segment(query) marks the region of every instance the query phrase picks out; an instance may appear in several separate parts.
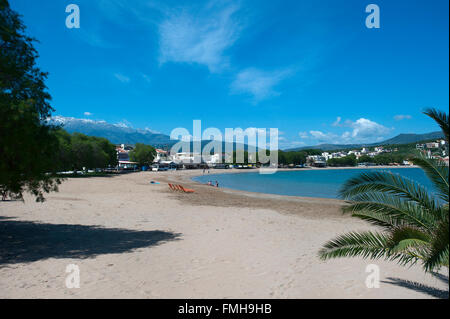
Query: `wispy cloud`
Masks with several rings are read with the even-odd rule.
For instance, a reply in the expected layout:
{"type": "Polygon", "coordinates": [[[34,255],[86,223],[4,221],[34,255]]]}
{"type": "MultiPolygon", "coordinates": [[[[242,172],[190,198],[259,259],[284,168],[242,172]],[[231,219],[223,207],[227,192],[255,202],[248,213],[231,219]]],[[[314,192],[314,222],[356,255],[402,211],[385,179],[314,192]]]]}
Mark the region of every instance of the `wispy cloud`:
{"type": "Polygon", "coordinates": [[[301,137],[299,138],[305,139],[309,137],[307,132],[300,132],[297,134],[301,137]]]}
{"type": "Polygon", "coordinates": [[[277,71],[268,72],[254,68],[248,68],[238,73],[231,85],[231,92],[235,94],[250,94],[256,103],[263,100],[281,94],[275,90],[276,85],[277,85],[291,73],[289,70],[277,71]]]}
{"type": "Polygon", "coordinates": [[[312,137],[320,142],[327,142],[335,140],[338,136],[336,134],[330,133],[325,133],[321,131],[318,131],[312,130],[308,133],[310,133],[312,137]]]}
{"type": "Polygon", "coordinates": [[[286,139],[279,139],[279,148],[282,149],[288,149],[300,147],[305,146],[305,142],[301,141],[294,141],[286,139]]]}
{"type": "Polygon", "coordinates": [[[84,112],[83,114],[86,116],[91,116],[94,115],[90,112],[84,112]]]}
{"type": "Polygon", "coordinates": [[[239,7],[235,4],[219,7],[210,3],[207,8],[196,12],[192,9],[185,8],[181,10],[170,12],[168,17],[159,25],[160,47],[160,63],[172,62],[187,63],[194,63],[207,66],[211,72],[219,72],[228,66],[228,58],[225,54],[225,50],[232,46],[238,38],[241,28],[240,23],[233,17],[239,7]]]}
{"type": "Polygon", "coordinates": [[[118,80],[123,83],[128,83],[130,82],[130,78],[129,77],[124,75],[120,73],[114,73],[114,77],[118,80]]]}
{"type": "Polygon", "coordinates": [[[399,114],[401,115],[395,115],[394,118],[396,121],[400,121],[406,119],[408,120],[413,118],[412,117],[411,115],[403,115],[399,114]]]}
{"type": "Polygon", "coordinates": [[[81,28],[74,33],[76,37],[83,41],[89,45],[96,48],[100,48],[107,49],[116,47],[116,45],[114,45],[109,42],[102,37],[101,33],[96,26],[92,28],[81,28]]]}
{"type": "Polygon", "coordinates": [[[341,123],[341,117],[337,117],[337,118],[335,122],[333,122],[332,126],[339,126],[341,123]]]}
{"type": "Polygon", "coordinates": [[[142,78],[146,81],[144,82],[151,83],[151,78],[146,74],[141,74],[142,78]]]}

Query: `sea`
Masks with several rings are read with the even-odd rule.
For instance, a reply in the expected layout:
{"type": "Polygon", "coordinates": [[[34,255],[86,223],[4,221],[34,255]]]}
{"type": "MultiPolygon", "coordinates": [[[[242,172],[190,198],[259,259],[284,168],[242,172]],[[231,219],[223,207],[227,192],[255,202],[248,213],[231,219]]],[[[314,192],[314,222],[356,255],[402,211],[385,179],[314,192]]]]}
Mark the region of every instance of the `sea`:
{"type": "Polygon", "coordinates": [[[287,171],[280,171],[273,174],[259,174],[256,169],[255,172],[237,173],[228,173],[222,174],[212,171],[201,176],[194,177],[193,180],[205,184],[211,181],[215,186],[216,180],[219,184],[219,187],[223,187],[238,190],[262,193],[294,196],[328,198],[339,198],[338,193],[342,186],[347,180],[364,172],[373,171],[389,171],[413,180],[424,186],[433,192],[433,188],[431,183],[427,178],[424,172],[418,168],[365,168],[363,169],[311,169],[287,171]]]}

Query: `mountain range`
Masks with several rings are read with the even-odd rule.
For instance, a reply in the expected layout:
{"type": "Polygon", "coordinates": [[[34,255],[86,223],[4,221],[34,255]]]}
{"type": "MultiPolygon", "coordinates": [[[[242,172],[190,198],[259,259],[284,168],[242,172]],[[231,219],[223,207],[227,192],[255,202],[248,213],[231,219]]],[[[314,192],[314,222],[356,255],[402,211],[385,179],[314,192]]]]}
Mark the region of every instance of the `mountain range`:
{"type": "Polygon", "coordinates": [[[158,146],[167,145],[171,145],[175,143],[175,141],[170,140],[170,136],[147,129],[136,129],[122,123],[112,124],[105,121],[98,121],[87,119],[79,119],[71,117],[53,116],[47,121],[51,124],[61,126],[70,133],[76,132],[91,136],[95,136],[107,138],[111,143],[118,144],[130,144],[143,143],[158,146]]]}
{"type": "Polygon", "coordinates": [[[368,147],[380,146],[387,145],[393,145],[414,143],[422,141],[433,140],[443,138],[445,137],[441,131],[437,131],[429,133],[421,134],[400,134],[394,137],[384,141],[374,143],[364,144],[322,144],[311,146],[306,146],[298,148],[289,149],[285,151],[296,151],[308,149],[319,149],[325,151],[331,151],[357,148],[368,147]]]}
{"type": "MultiPolygon", "coordinates": [[[[47,120],[51,124],[61,126],[70,133],[77,132],[92,136],[95,136],[107,138],[111,143],[118,144],[133,144],[140,143],[149,144],[158,147],[171,146],[178,141],[171,140],[169,135],[164,134],[148,129],[136,129],[122,123],[112,124],[105,121],[97,121],[89,119],[79,119],[71,117],[54,116],[47,120]]],[[[380,142],[368,144],[322,144],[289,149],[284,151],[295,151],[307,149],[320,149],[326,151],[330,151],[357,148],[384,145],[405,144],[428,140],[443,138],[443,133],[439,131],[423,134],[400,134],[387,140],[380,142]]],[[[202,141],[203,146],[210,141],[202,141]]],[[[225,149],[225,144],[222,148],[225,149]]]]}

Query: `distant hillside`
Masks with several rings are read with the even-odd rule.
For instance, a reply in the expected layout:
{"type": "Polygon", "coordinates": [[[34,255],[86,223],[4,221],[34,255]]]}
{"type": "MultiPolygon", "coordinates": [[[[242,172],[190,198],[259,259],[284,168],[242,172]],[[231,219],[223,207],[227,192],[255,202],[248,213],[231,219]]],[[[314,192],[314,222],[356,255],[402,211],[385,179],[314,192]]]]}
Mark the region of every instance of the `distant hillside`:
{"type": "Polygon", "coordinates": [[[441,131],[422,134],[400,134],[390,139],[381,142],[365,144],[321,144],[313,146],[307,146],[299,148],[295,148],[286,150],[284,151],[296,151],[308,149],[318,149],[326,151],[331,151],[349,149],[355,149],[363,147],[369,147],[387,145],[402,144],[415,143],[420,141],[429,140],[439,139],[444,137],[441,131]]]}
{"type": "MultiPolygon", "coordinates": [[[[61,126],[70,133],[78,132],[87,135],[107,138],[111,143],[118,144],[129,144],[133,145],[137,143],[142,143],[158,147],[162,147],[166,148],[172,146],[179,141],[171,140],[169,135],[155,132],[149,129],[135,129],[122,124],[112,124],[105,121],[96,121],[88,119],[79,119],[71,117],[54,116],[47,121],[52,124],[61,126]]],[[[229,143],[222,142],[222,151],[225,152],[226,147],[229,143]]],[[[210,142],[209,140],[203,140],[201,144],[202,148],[210,142]]],[[[193,151],[193,145],[190,141],[190,150],[193,151]]],[[[239,149],[244,148],[246,151],[248,146],[245,145],[239,149]]],[[[233,148],[236,149],[236,143],[233,148]]]]}
{"type": "Polygon", "coordinates": [[[439,139],[444,137],[442,132],[440,131],[436,131],[438,132],[434,132],[423,134],[400,134],[393,138],[387,140],[380,143],[377,143],[377,145],[400,144],[404,144],[415,143],[420,141],[429,140],[439,139]]]}
{"type": "Polygon", "coordinates": [[[78,119],[70,117],[54,116],[49,121],[50,123],[61,126],[70,133],[76,132],[85,134],[91,136],[95,136],[107,138],[111,143],[118,144],[124,143],[129,144],[143,143],[153,145],[170,145],[175,143],[171,141],[169,136],[164,134],[158,133],[148,129],[135,129],[122,124],[111,124],[104,121],[97,121],[86,119],[78,119]]]}

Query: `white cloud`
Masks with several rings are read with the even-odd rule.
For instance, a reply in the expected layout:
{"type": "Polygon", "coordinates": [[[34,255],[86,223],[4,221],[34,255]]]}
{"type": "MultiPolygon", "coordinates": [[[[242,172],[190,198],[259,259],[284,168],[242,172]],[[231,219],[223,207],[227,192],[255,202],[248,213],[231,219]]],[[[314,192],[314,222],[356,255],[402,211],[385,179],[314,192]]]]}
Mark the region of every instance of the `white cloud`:
{"type": "MultiPolygon", "coordinates": [[[[316,130],[312,130],[309,132],[310,136],[320,142],[324,142],[336,144],[361,143],[379,141],[386,137],[391,131],[391,129],[368,119],[361,118],[356,121],[345,120],[344,124],[339,116],[332,126],[345,127],[349,127],[353,129],[350,131],[346,131],[342,133],[324,132],[316,130]]],[[[308,138],[308,135],[301,131],[299,134],[301,138],[308,138]]]]}
{"type": "Polygon", "coordinates": [[[290,71],[278,71],[268,72],[253,68],[249,68],[241,71],[231,85],[231,91],[235,94],[250,94],[253,98],[255,103],[268,98],[279,95],[280,94],[274,90],[275,86],[290,74],[290,71]]]}
{"type": "Polygon", "coordinates": [[[396,121],[400,121],[406,119],[408,120],[412,118],[412,116],[410,115],[395,115],[394,118],[396,121]]]}
{"type": "Polygon", "coordinates": [[[86,116],[92,116],[93,114],[89,112],[84,112],[83,114],[86,116]]]}
{"type": "Polygon", "coordinates": [[[234,15],[238,9],[238,5],[231,5],[219,7],[211,3],[205,9],[196,11],[187,9],[169,13],[169,17],[159,25],[160,47],[160,63],[172,62],[189,63],[195,63],[207,66],[211,72],[218,72],[228,65],[228,60],[225,54],[225,50],[232,46],[238,38],[241,27],[235,18],[234,15]]]}
{"type": "Polygon", "coordinates": [[[130,82],[130,78],[122,74],[118,73],[114,73],[114,77],[120,81],[120,82],[124,83],[128,83],[130,82]]]}
{"type": "Polygon", "coordinates": [[[392,130],[382,125],[364,118],[361,118],[352,124],[353,130],[351,137],[361,141],[377,139],[386,135],[392,130]]]}

